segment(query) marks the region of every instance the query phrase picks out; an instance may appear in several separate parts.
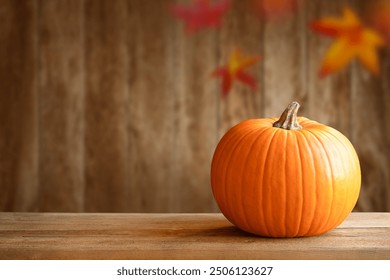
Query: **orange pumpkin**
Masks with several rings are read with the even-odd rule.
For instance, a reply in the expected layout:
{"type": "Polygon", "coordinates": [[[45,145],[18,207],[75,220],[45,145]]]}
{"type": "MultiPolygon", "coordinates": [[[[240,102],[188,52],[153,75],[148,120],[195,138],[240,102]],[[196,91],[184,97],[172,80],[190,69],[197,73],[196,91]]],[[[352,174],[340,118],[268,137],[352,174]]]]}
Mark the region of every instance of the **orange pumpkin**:
{"type": "Polygon", "coordinates": [[[341,133],[330,127],[297,115],[299,104],[293,101],[283,113],[279,120],[275,118],[255,119],[243,121],[232,128],[222,137],[214,153],[211,169],[211,183],[214,196],[221,211],[230,222],[245,231],[263,236],[276,237],[289,237],[318,235],[337,227],[352,211],[358,199],[361,181],[360,167],[358,157],[350,141],[341,133]]]}

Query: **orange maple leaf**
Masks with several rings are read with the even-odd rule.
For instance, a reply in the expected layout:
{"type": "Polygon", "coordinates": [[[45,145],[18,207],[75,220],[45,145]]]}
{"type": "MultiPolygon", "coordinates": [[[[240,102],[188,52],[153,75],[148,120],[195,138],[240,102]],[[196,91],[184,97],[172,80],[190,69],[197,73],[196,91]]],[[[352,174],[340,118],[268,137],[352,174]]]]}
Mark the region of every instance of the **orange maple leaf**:
{"type": "Polygon", "coordinates": [[[343,15],[341,18],[328,17],[311,23],[311,27],[316,31],[322,34],[335,38],[335,40],[328,50],[324,57],[320,71],[320,77],[324,77],[329,74],[333,73],[342,69],[355,57],[369,70],[375,74],[379,74],[379,64],[377,52],[377,49],[385,45],[384,39],[374,30],[363,25],[355,13],[349,8],[344,8],[343,15]]]}
{"type": "Polygon", "coordinates": [[[368,20],[372,27],[377,30],[382,34],[387,41],[388,44],[390,44],[390,0],[384,0],[380,1],[376,1],[372,3],[371,4],[371,8],[370,6],[367,13],[368,17],[368,20]]]}
{"type": "Polygon", "coordinates": [[[221,88],[222,86],[222,95],[225,96],[228,94],[233,84],[234,80],[238,80],[247,85],[253,89],[256,87],[256,82],[254,78],[243,70],[255,64],[260,60],[260,56],[242,56],[239,50],[235,49],[230,55],[228,63],[225,66],[218,68],[212,72],[212,76],[217,77],[222,77],[221,88]]]}

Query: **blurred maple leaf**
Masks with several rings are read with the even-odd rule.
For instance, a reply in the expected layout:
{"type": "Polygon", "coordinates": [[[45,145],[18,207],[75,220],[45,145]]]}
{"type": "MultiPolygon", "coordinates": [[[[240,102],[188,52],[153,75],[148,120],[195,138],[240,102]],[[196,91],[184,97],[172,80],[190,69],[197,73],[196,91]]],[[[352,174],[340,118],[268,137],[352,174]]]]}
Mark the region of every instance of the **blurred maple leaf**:
{"type": "Polygon", "coordinates": [[[299,0],[254,0],[256,9],[257,10],[259,11],[261,17],[265,18],[267,20],[275,20],[282,19],[290,15],[295,12],[298,8],[299,2],[299,0]]]}
{"type": "Polygon", "coordinates": [[[221,19],[225,12],[229,9],[230,5],[230,0],[225,0],[215,1],[212,3],[208,0],[195,0],[189,5],[180,5],[178,4],[170,6],[170,10],[175,17],[182,20],[186,23],[186,32],[190,34],[204,28],[217,27],[221,24],[221,19]]]}
{"type": "Polygon", "coordinates": [[[368,15],[368,20],[371,26],[380,32],[387,41],[388,44],[390,44],[390,0],[384,0],[380,1],[370,2],[370,6],[367,13],[368,15]]]}
{"type": "Polygon", "coordinates": [[[225,66],[218,68],[212,72],[212,76],[217,77],[222,77],[221,88],[222,86],[222,95],[225,96],[228,94],[233,84],[234,80],[238,80],[247,85],[253,89],[256,87],[256,82],[254,78],[249,74],[248,74],[243,70],[259,62],[261,56],[243,56],[238,49],[235,49],[230,55],[228,63],[225,66]]]}
{"type": "Polygon", "coordinates": [[[311,23],[311,27],[316,31],[322,34],[335,38],[335,40],[328,50],[323,60],[320,75],[322,77],[335,72],[345,67],[353,58],[357,57],[360,62],[369,70],[375,74],[379,74],[379,65],[377,53],[377,48],[384,46],[384,40],[376,31],[363,25],[355,13],[349,8],[344,8],[343,15],[341,18],[327,17],[311,23]]]}

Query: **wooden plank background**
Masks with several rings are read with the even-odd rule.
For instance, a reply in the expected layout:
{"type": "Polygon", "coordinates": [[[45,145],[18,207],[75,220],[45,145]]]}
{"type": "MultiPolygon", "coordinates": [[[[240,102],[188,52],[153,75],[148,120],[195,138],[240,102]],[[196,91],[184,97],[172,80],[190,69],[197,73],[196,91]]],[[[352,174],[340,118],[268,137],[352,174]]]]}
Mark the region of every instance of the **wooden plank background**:
{"type": "Polygon", "coordinates": [[[166,12],[168,3],[189,1],[149,0],[0,0],[0,211],[108,212],[217,212],[209,182],[210,161],[217,142],[229,127],[246,118],[278,116],[290,101],[296,100],[302,104],[301,114],[334,127],[351,139],[358,153],[362,168],[362,190],[356,211],[390,211],[390,48],[380,51],[382,74],[376,78],[355,62],[341,73],[319,80],[317,73],[324,53],[331,41],[313,32],[307,27],[309,21],[328,15],[340,15],[343,6],[348,3],[363,15],[367,4],[362,0],[338,1],[315,0],[304,2],[296,14],[279,22],[266,21],[253,14],[253,0],[232,1],[232,7],[225,16],[221,28],[206,30],[189,36],[185,34],[183,24],[166,12]],[[218,80],[209,77],[212,70],[224,63],[233,47],[238,47],[248,54],[260,54],[263,60],[251,70],[259,83],[256,91],[237,84],[225,99],[220,96],[218,80]]]}

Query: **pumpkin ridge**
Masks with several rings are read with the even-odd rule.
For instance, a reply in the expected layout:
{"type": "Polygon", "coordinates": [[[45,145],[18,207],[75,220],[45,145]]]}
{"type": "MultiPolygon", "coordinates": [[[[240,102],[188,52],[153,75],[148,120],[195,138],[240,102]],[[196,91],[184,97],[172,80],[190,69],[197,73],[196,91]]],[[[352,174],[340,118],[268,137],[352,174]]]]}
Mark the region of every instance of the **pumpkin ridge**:
{"type": "MultiPolygon", "coordinates": [[[[336,130],[332,129],[333,130],[324,130],[322,133],[327,136],[325,137],[331,138],[332,141],[336,141],[341,145],[336,145],[340,158],[344,161],[342,165],[344,169],[346,165],[345,162],[346,161],[348,166],[351,162],[354,162],[354,160],[351,153],[348,153],[348,158],[346,159],[346,158],[342,156],[342,151],[340,151],[340,147],[351,152],[353,152],[350,147],[345,145],[345,142],[340,140],[340,133],[343,137],[342,140],[347,140],[349,141],[346,137],[336,130]],[[333,134],[334,131],[337,135],[333,134]]],[[[346,190],[344,196],[344,200],[343,198],[344,203],[342,209],[337,217],[337,221],[331,226],[335,227],[338,226],[344,218],[346,212],[349,212],[348,213],[353,210],[348,207],[347,211],[346,211],[347,205],[349,201],[348,198],[350,190],[346,190]]],[[[344,174],[345,173],[349,172],[347,171],[349,170],[344,170],[344,174]]]]}
{"type": "Polygon", "coordinates": [[[262,166],[262,170],[261,175],[262,173],[261,182],[261,187],[262,185],[261,192],[261,205],[263,205],[262,214],[263,212],[264,224],[264,231],[265,229],[267,235],[270,236],[271,236],[271,231],[268,224],[267,217],[267,213],[264,211],[266,203],[264,192],[265,178],[264,174],[265,174],[266,163],[268,162],[269,154],[270,154],[268,150],[275,138],[275,135],[277,131],[276,129],[271,131],[272,135],[270,138],[267,148],[267,151],[265,155],[264,163],[262,166]]]}
{"type": "Polygon", "coordinates": [[[271,229],[272,235],[275,237],[285,236],[286,212],[286,180],[284,176],[278,176],[275,174],[284,174],[285,170],[286,152],[286,134],[287,136],[286,130],[277,127],[273,140],[270,144],[268,148],[268,153],[274,155],[268,160],[270,164],[266,165],[271,171],[265,174],[271,174],[266,179],[267,185],[269,185],[268,191],[269,199],[267,199],[268,207],[274,210],[268,211],[268,216],[273,222],[269,224],[273,225],[271,229]],[[280,157],[276,158],[273,152],[279,150],[280,150],[280,157]],[[275,199],[279,199],[281,203],[276,203],[280,207],[274,207],[275,199]],[[275,183],[275,177],[278,177],[280,181],[279,184],[275,183]]]}
{"type": "Polygon", "coordinates": [[[288,203],[288,196],[287,191],[288,185],[287,187],[288,181],[287,174],[286,169],[287,171],[288,158],[287,153],[288,155],[288,142],[289,134],[291,133],[285,133],[284,141],[283,146],[285,152],[284,153],[284,172],[281,173],[284,174],[284,180],[283,184],[284,188],[283,192],[284,194],[284,200],[282,204],[285,210],[280,212],[284,212],[284,227],[283,231],[285,232],[283,234],[285,237],[288,231],[288,223],[287,219],[288,203]]]}
{"type": "MultiPolygon", "coordinates": [[[[228,146],[235,138],[226,138],[231,135],[229,135],[229,131],[233,129],[232,127],[219,141],[212,159],[211,166],[211,182],[212,190],[214,197],[220,196],[221,197],[220,202],[218,199],[217,201],[218,207],[221,208],[221,206],[220,204],[226,201],[225,196],[223,192],[217,193],[214,186],[217,185],[217,178],[218,177],[213,174],[218,173],[218,169],[220,165],[219,163],[221,159],[225,152],[225,150],[228,146]]],[[[227,207],[222,207],[222,208],[226,208],[227,207]]]]}
{"type": "Polygon", "coordinates": [[[356,163],[354,172],[356,172],[358,176],[355,176],[356,184],[360,186],[358,188],[354,190],[353,195],[354,193],[354,200],[355,202],[353,206],[349,211],[352,211],[354,207],[355,207],[358,200],[361,188],[361,168],[359,159],[358,155],[353,146],[353,145],[348,138],[344,137],[344,141],[342,143],[350,153],[348,154],[352,163],[356,163]]]}
{"type": "MultiPolygon", "coordinates": [[[[265,153],[264,160],[260,162],[259,158],[260,154],[264,154],[263,149],[259,149],[257,152],[256,156],[257,162],[256,160],[255,170],[258,171],[259,176],[256,176],[254,180],[253,179],[253,184],[254,186],[258,186],[262,184],[262,179],[265,175],[263,173],[264,169],[263,167],[260,171],[260,166],[264,166],[266,161],[267,155],[267,153],[265,153]]],[[[266,226],[266,224],[264,214],[260,207],[257,207],[258,212],[256,213],[256,217],[258,217],[257,221],[258,220],[260,224],[264,225],[264,229],[266,233],[266,235],[269,235],[269,232],[266,226]]],[[[263,196],[260,192],[258,187],[255,189],[257,190],[257,194],[255,195],[256,199],[255,200],[259,205],[263,205],[263,196]],[[262,203],[259,202],[261,201],[262,203]]],[[[265,129],[264,130],[261,134],[262,137],[264,135],[264,140],[265,139],[268,139],[267,135],[265,135],[264,134],[270,133],[274,134],[275,132],[265,129]]],[[[260,142],[264,143],[264,141],[260,135],[259,136],[256,141],[256,142],[260,142]]],[[[268,147],[273,137],[272,135],[271,137],[268,144],[268,147]]],[[[264,151],[266,148],[265,146],[264,151]]]]}
{"type": "MultiPolygon", "coordinates": [[[[342,210],[337,213],[333,215],[333,221],[328,219],[326,223],[326,228],[332,228],[334,225],[339,223],[338,221],[343,214],[344,212],[346,201],[347,200],[343,199],[344,202],[342,210]]],[[[343,161],[345,160],[344,158],[340,156],[342,154],[339,149],[339,145],[333,145],[333,146],[337,152],[337,154],[343,161]]],[[[322,136],[327,138],[328,140],[333,142],[335,137],[332,135],[331,139],[328,134],[321,131],[322,136]]],[[[343,173],[346,173],[344,169],[345,164],[342,164],[343,168],[343,173]]],[[[335,191],[333,195],[333,200],[334,200],[336,193],[335,191]]],[[[333,180],[334,180],[335,176],[333,174],[332,176],[333,180]]],[[[334,208],[332,203],[332,205],[332,211],[334,208]]],[[[346,194],[344,194],[344,197],[346,197],[346,194]]],[[[335,190],[338,192],[340,191],[335,190]]],[[[333,171],[333,166],[332,169],[333,171]]],[[[333,183],[334,186],[334,181],[333,183]]]]}
{"type": "Polygon", "coordinates": [[[306,139],[307,141],[310,152],[311,152],[314,170],[314,173],[313,171],[315,185],[316,199],[315,210],[311,224],[311,225],[308,231],[309,234],[317,233],[318,229],[321,225],[317,222],[317,226],[314,222],[315,220],[315,217],[317,217],[321,214],[318,212],[322,210],[318,207],[320,200],[319,198],[320,196],[319,194],[318,181],[319,180],[317,174],[320,169],[318,167],[316,161],[317,160],[315,155],[313,151],[317,151],[319,145],[318,140],[309,129],[304,130],[310,135],[312,139],[315,139],[313,141],[309,141],[309,139],[306,139]],[[314,141],[318,142],[313,147],[313,143],[314,141]]]}
{"type": "MultiPolygon", "coordinates": [[[[266,184],[262,183],[263,189],[268,191],[268,196],[264,195],[263,197],[265,217],[266,217],[266,222],[268,229],[272,236],[277,237],[281,235],[276,233],[278,232],[277,227],[274,222],[271,221],[275,220],[275,216],[273,204],[274,203],[273,194],[275,190],[270,187],[269,188],[265,187],[268,185],[272,186],[274,185],[272,178],[274,176],[268,177],[270,176],[264,176],[266,184]],[[271,182],[268,180],[272,180],[271,182]]],[[[273,146],[275,145],[275,150],[279,149],[280,134],[285,132],[285,130],[279,128],[275,128],[275,132],[267,148],[267,154],[266,163],[264,167],[264,174],[274,174],[274,165],[279,163],[274,160],[274,155],[271,151],[273,150],[273,146]]],[[[278,211],[282,212],[279,208],[278,211]]],[[[281,219],[281,217],[278,218],[281,219]]]]}
{"type": "Polygon", "coordinates": [[[230,186],[228,178],[227,178],[229,174],[228,171],[230,169],[231,165],[231,159],[233,156],[235,152],[240,146],[244,140],[249,134],[253,133],[253,128],[249,127],[247,133],[240,135],[236,141],[234,148],[230,150],[230,154],[229,152],[227,157],[226,155],[226,161],[227,163],[224,170],[223,174],[225,174],[223,184],[222,184],[224,196],[229,214],[229,218],[236,223],[236,219],[234,211],[230,212],[230,209],[232,209],[231,204],[232,199],[227,195],[231,192],[226,191],[230,186]]]}
{"type": "MultiPolygon", "coordinates": [[[[316,137],[320,139],[319,140],[321,143],[327,158],[328,164],[330,168],[331,180],[331,188],[330,188],[332,192],[331,195],[331,200],[329,212],[326,221],[322,227],[321,230],[323,232],[328,231],[329,226],[327,225],[331,222],[332,212],[336,210],[334,206],[335,200],[336,191],[337,191],[335,187],[335,179],[333,162],[330,157],[328,149],[325,148],[325,144],[323,139],[316,135],[316,137]]],[[[322,131],[317,132],[321,134],[322,134],[322,131]]]]}
{"type": "MultiPolygon", "coordinates": [[[[255,131],[256,134],[258,134],[250,145],[249,152],[246,156],[246,160],[250,156],[250,152],[258,141],[263,135],[265,131],[266,133],[267,128],[265,127],[255,131]]],[[[251,231],[255,230],[253,229],[251,224],[248,220],[248,213],[245,212],[245,207],[243,207],[243,206],[245,203],[244,199],[243,201],[243,196],[241,191],[241,200],[240,205],[242,205],[243,220],[247,224],[247,228],[252,230],[251,231]]],[[[244,186],[244,182],[245,176],[243,176],[245,173],[245,168],[241,177],[241,186],[244,186]]]]}
{"type": "Polygon", "coordinates": [[[300,134],[295,134],[298,152],[298,159],[300,167],[299,168],[300,172],[301,184],[301,211],[299,217],[298,229],[297,230],[294,236],[298,236],[302,235],[300,234],[302,227],[303,218],[304,206],[305,196],[304,192],[305,184],[305,178],[303,175],[304,173],[302,161],[302,154],[301,154],[303,149],[301,144],[300,143],[300,137],[304,138],[304,136],[301,132],[300,134]]]}
{"type": "Polygon", "coordinates": [[[323,127],[324,125],[316,121],[312,120],[309,119],[305,117],[299,116],[297,119],[301,125],[303,130],[307,129],[311,129],[314,128],[323,127]]]}
{"type": "MultiPolygon", "coordinates": [[[[216,193],[223,199],[218,202],[218,205],[220,209],[228,219],[229,220],[231,220],[230,207],[228,204],[227,193],[226,188],[223,188],[223,191],[220,191],[216,193]]],[[[225,175],[220,177],[222,178],[220,179],[216,178],[219,183],[216,184],[219,185],[226,186],[227,178],[226,170],[228,169],[229,161],[227,160],[223,160],[224,157],[221,157],[222,162],[221,167],[222,172],[220,173],[225,175]]],[[[229,139],[231,138],[227,139],[230,140],[229,145],[225,144],[228,149],[232,142],[235,146],[234,147],[238,146],[241,141],[238,140],[242,138],[242,135],[238,136],[240,137],[229,139]]],[[[224,156],[227,157],[230,161],[231,154],[232,152],[228,150],[226,155],[224,156]]],[[[222,151],[221,154],[222,156],[222,151]]]]}
{"type": "MultiPolygon", "coordinates": [[[[224,171],[226,170],[226,166],[228,163],[228,161],[223,161],[221,164],[220,160],[226,157],[226,154],[224,157],[225,149],[229,148],[232,142],[237,144],[237,143],[239,139],[242,135],[240,134],[234,138],[235,134],[231,137],[230,138],[228,133],[233,131],[233,130],[238,128],[233,127],[229,131],[225,136],[221,138],[220,143],[217,147],[217,149],[212,161],[212,166],[211,164],[212,169],[212,173],[217,172],[220,168],[224,171]]],[[[225,192],[217,192],[212,188],[214,196],[219,195],[223,196],[222,197],[222,198],[218,204],[220,205],[217,205],[221,208],[220,202],[221,203],[226,201],[225,196],[226,198],[225,192]]],[[[212,186],[215,186],[216,182],[219,178],[216,176],[211,176],[212,178],[212,186]]],[[[243,134],[252,129],[249,127],[245,127],[241,129],[244,131],[243,134]]],[[[225,184],[222,180],[221,185],[225,184]]],[[[222,205],[225,210],[225,205],[222,205]]]]}
{"type": "MultiPolygon", "coordinates": [[[[308,130],[317,140],[320,144],[320,146],[326,156],[326,161],[329,168],[331,180],[330,179],[330,184],[331,196],[330,194],[331,199],[330,206],[329,210],[327,214],[326,222],[321,225],[317,230],[320,233],[327,231],[327,225],[329,222],[332,210],[334,209],[334,201],[335,189],[334,184],[335,186],[334,179],[334,175],[333,171],[332,162],[330,159],[329,155],[324,143],[323,139],[316,134],[309,130],[308,130]]],[[[321,131],[317,131],[317,133],[321,133],[321,131]]]]}
{"type": "MultiPolygon", "coordinates": [[[[290,140],[291,149],[286,149],[287,156],[286,154],[286,166],[294,164],[295,168],[294,169],[296,178],[300,178],[297,181],[297,185],[300,185],[300,197],[298,197],[298,191],[294,193],[294,200],[287,198],[287,205],[289,201],[293,201],[294,205],[293,209],[294,208],[301,207],[299,214],[298,211],[294,211],[294,214],[298,213],[298,217],[299,221],[294,223],[294,228],[292,231],[292,225],[290,228],[290,232],[289,236],[297,236],[299,232],[301,224],[302,217],[303,199],[303,187],[302,164],[300,154],[298,139],[298,133],[290,133],[294,140],[290,140]],[[287,161],[293,157],[293,163],[288,163],[287,161]],[[294,141],[294,145],[291,145],[291,142],[294,141]],[[296,166],[299,165],[299,168],[296,166]]],[[[287,171],[285,175],[287,177],[287,171]]],[[[286,213],[286,217],[287,215],[289,213],[286,213]]],[[[286,229],[288,228],[286,225],[286,229]]]]}
{"type": "MultiPolygon", "coordinates": [[[[249,133],[244,136],[242,140],[240,145],[238,145],[236,149],[232,152],[233,162],[234,160],[234,165],[237,165],[236,159],[241,158],[244,163],[246,162],[250,153],[250,149],[246,148],[251,140],[253,135],[257,134],[257,129],[252,129],[249,133]]],[[[243,221],[243,228],[249,228],[247,218],[244,211],[244,207],[242,203],[236,203],[236,207],[234,213],[235,216],[234,219],[236,222],[238,220],[243,221]],[[237,216],[239,217],[237,220],[237,216]]],[[[241,165],[238,167],[232,169],[236,172],[233,178],[238,177],[237,185],[231,186],[235,189],[244,189],[243,179],[243,175],[245,171],[245,165],[241,165]]],[[[237,191],[231,193],[236,194],[231,196],[235,198],[235,201],[242,201],[242,196],[241,192],[237,191]]],[[[231,164],[226,170],[227,174],[231,174],[235,172],[229,172],[229,167],[231,168],[231,164]]],[[[232,179],[227,182],[233,181],[232,179]]]]}
{"type": "MultiPolygon", "coordinates": [[[[306,137],[308,136],[303,133],[301,133],[301,141],[306,143],[304,143],[304,145],[307,149],[306,150],[299,148],[299,152],[300,158],[302,163],[302,158],[304,158],[302,155],[303,152],[309,153],[310,157],[311,167],[313,167],[313,180],[315,183],[317,179],[316,176],[316,169],[314,161],[314,157],[311,146],[310,147],[309,141],[306,137]]],[[[311,230],[315,216],[317,207],[318,193],[317,188],[315,188],[316,195],[314,196],[315,198],[312,208],[313,212],[309,226],[306,232],[300,233],[298,234],[301,236],[307,235],[311,230]]],[[[305,187],[306,187],[304,183],[304,176],[302,176],[302,188],[303,196],[302,205],[301,220],[299,232],[301,232],[302,228],[302,222],[304,221],[303,216],[303,212],[305,208],[305,204],[303,203],[307,200],[303,199],[305,198],[304,192],[305,194],[305,187]]],[[[301,164],[302,174],[304,174],[303,165],[303,164],[301,164]]],[[[298,145],[300,145],[299,142],[300,142],[298,139],[298,145]]]]}

